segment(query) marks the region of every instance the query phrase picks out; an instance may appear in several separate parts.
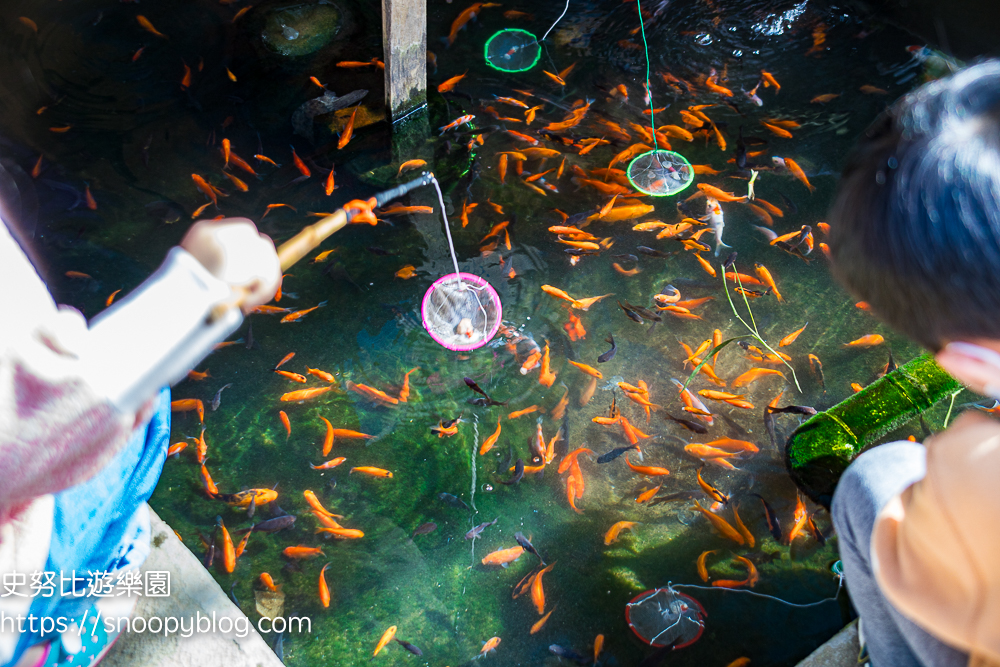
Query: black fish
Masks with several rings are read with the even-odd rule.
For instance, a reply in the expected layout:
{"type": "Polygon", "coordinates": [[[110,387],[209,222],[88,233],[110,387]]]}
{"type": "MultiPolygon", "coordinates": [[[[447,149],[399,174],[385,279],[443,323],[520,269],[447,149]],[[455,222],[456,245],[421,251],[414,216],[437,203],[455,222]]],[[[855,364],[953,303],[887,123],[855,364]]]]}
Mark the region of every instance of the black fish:
{"type": "Polygon", "coordinates": [[[795,203],[787,196],[783,193],[779,191],[778,193],[781,197],[786,206],[793,215],[798,213],[798,209],[795,203]]]}
{"type": "Polygon", "coordinates": [[[419,656],[423,655],[421,650],[417,647],[405,641],[396,638],[395,641],[401,645],[405,649],[415,655],[419,656]]]}
{"type": "Polygon", "coordinates": [[[628,451],[634,449],[638,450],[639,449],[637,445],[630,445],[616,448],[598,457],[595,461],[599,464],[609,463],[622,455],[628,451]]]}
{"type": "Polygon", "coordinates": [[[482,390],[474,380],[468,377],[464,377],[464,382],[469,388],[487,398],[490,396],[483,390],[482,390]]]}
{"type": "Polygon", "coordinates": [[[638,261],[638,257],[636,255],[628,254],[618,254],[611,257],[621,260],[636,262],[638,261]]]}
{"type": "Polygon", "coordinates": [[[624,303],[641,317],[653,321],[658,322],[662,322],[662,317],[656,313],[644,307],[632,305],[627,301],[624,303]]]}
{"type": "Polygon", "coordinates": [[[217,410],[221,403],[221,395],[224,390],[232,386],[232,383],[229,383],[220,388],[217,392],[212,400],[212,410],[215,411],[217,410]]]}
{"type": "Polygon", "coordinates": [[[469,388],[485,397],[486,401],[483,403],[473,403],[474,405],[497,406],[507,406],[507,402],[502,402],[496,401],[489,396],[485,391],[481,389],[475,381],[468,377],[464,378],[465,383],[469,388]]]}
{"type": "Polygon", "coordinates": [[[876,374],[876,378],[880,378],[893,371],[897,369],[897,365],[895,361],[891,349],[889,353],[889,358],[885,366],[876,374]]]}
{"type": "Polygon", "coordinates": [[[380,256],[394,256],[398,254],[398,253],[388,251],[380,247],[376,246],[370,246],[365,249],[374,254],[380,256]]]}
{"type": "Polygon", "coordinates": [[[515,534],[515,539],[522,548],[540,559],[542,565],[545,565],[545,561],[540,554],[526,537],[520,531],[515,534]]]}
{"type": "Polygon", "coordinates": [[[758,298],[763,297],[771,293],[772,289],[773,288],[769,288],[765,291],[753,290],[743,287],[734,287],[733,291],[751,298],[758,298]]]}
{"type": "Polygon", "coordinates": [[[684,419],[676,417],[668,413],[664,413],[664,418],[668,419],[678,424],[691,431],[699,434],[703,434],[707,433],[707,427],[698,422],[684,419]]]}
{"type": "Polygon", "coordinates": [[[817,414],[817,410],[810,406],[802,406],[793,405],[780,408],[773,408],[769,407],[767,408],[771,413],[778,414],[784,413],[811,416],[817,414]]]}
{"type": "Polygon", "coordinates": [[[549,651],[553,654],[561,658],[565,658],[573,661],[580,665],[587,665],[591,663],[590,659],[571,649],[568,649],[555,644],[549,645],[549,651]]]}
{"type": "Polygon", "coordinates": [[[763,421],[765,428],[769,436],[771,442],[774,447],[778,447],[777,437],[774,422],[773,414],[769,406],[764,409],[763,421]]]}
{"type": "Polygon", "coordinates": [[[825,546],[826,542],[826,537],[819,529],[816,525],[814,521],[812,515],[807,518],[807,526],[810,532],[817,541],[821,546],[825,546]]]}
{"type": "Polygon", "coordinates": [[[759,498],[762,503],[766,516],[768,526],[771,533],[775,540],[780,542],[782,538],[782,531],[780,525],[779,519],[772,508],[763,497],[755,493],[753,495],[759,498]]]}
{"type": "Polygon", "coordinates": [[[701,491],[690,490],[677,492],[663,496],[656,496],[647,504],[651,506],[659,504],[676,501],[684,501],[701,497],[701,491]]]}
{"type": "Polygon", "coordinates": [[[255,525],[253,529],[259,532],[276,532],[293,526],[297,518],[295,515],[287,514],[263,521],[255,525]]]}
{"type": "Polygon", "coordinates": [[[600,355],[597,359],[598,363],[604,363],[609,361],[613,359],[617,351],[617,346],[614,341],[612,333],[604,340],[612,345],[611,349],[600,355]]]}
{"type": "Polygon", "coordinates": [[[633,310],[624,306],[620,301],[616,301],[620,307],[626,314],[629,318],[636,322],[640,324],[644,324],[644,319],[633,310]]]}
{"type": "Polygon", "coordinates": [[[735,250],[726,259],[723,265],[723,270],[728,270],[732,266],[736,259],[738,254],[735,250]]]}
{"type": "Polygon", "coordinates": [[[779,242],[775,244],[775,246],[793,256],[800,258],[807,264],[811,263],[812,259],[808,258],[799,250],[797,246],[793,246],[785,242],[779,242]]]}
{"type": "Polygon", "coordinates": [[[419,535],[428,534],[432,532],[437,529],[437,524],[432,522],[429,522],[422,524],[415,529],[411,537],[419,535]]]}
{"type": "Polygon", "coordinates": [[[256,494],[251,497],[251,501],[248,507],[247,514],[247,519],[252,519],[255,514],[257,506],[256,503],[256,494]]]}
{"type": "Polygon", "coordinates": [[[438,499],[455,508],[470,509],[466,503],[459,498],[451,494],[444,492],[438,494],[438,499]]]}
{"type": "Polygon", "coordinates": [[[508,402],[504,402],[496,401],[490,398],[472,398],[467,400],[468,404],[480,407],[501,406],[507,407],[508,402]]]}
{"type": "Polygon", "coordinates": [[[234,581],[231,586],[229,593],[230,598],[238,608],[240,604],[235,594],[234,590],[238,582],[234,581]]]}
{"type": "Polygon", "coordinates": [[[498,520],[498,517],[491,522],[487,522],[480,524],[468,531],[465,535],[465,540],[473,539],[477,538],[486,528],[496,524],[498,520]]]}
{"type": "Polygon", "coordinates": [[[252,349],[255,345],[252,328],[252,322],[248,324],[248,328],[247,332],[245,349],[249,350],[252,349]]]}
{"type": "Polygon", "coordinates": [[[582,248],[570,248],[563,251],[566,253],[575,256],[592,255],[596,255],[600,254],[600,251],[582,248]]]}
{"type": "Polygon", "coordinates": [[[652,257],[664,258],[672,256],[677,253],[670,253],[658,250],[644,246],[637,246],[637,251],[644,255],[652,257]]]}
{"type": "Polygon", "coordinates": [[[746,144],[743,135],[743,126],[740,126],[739,132],[736,144],[735,159],[735,163],[739,169],[744,170],[747,168],[747,153],[746,144]]]}
{"type": "Polygon", "coordinates": [[[522,459],[518,458],[515,464],[513,475],[510,480],[500,480],[500,483],[506,485],[515,485],[524,477],[524,463],[522,459]]]}

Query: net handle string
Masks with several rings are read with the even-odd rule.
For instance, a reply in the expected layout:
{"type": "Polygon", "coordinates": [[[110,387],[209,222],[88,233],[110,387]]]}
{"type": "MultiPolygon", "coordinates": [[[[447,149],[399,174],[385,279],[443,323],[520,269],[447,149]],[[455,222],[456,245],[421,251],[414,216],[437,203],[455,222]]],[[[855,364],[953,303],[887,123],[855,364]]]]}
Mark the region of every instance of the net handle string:
{"type": "Polygon", "coordinates": [[[456,278],[460,281],[464,290],[465,282],[461,280],[460,273],[455,250],[450,230],[450,225],[446,214],[443,196],[439,183],[433,174],[429,174],[431,184],[433,184],[437,194],[444,224],[448,244],[456,278]]]}
{"type": "Polygon", "coordinates": [[[742,593],[751,595],[757,597],[769,599],[791,607],[800,608],[807,608],[817,606],[832,601],[837,601],[843,585],[843,574],[838,574],[838,585],[837,590],[833,596],[825,598],[815,602],[801,604],[789,602],[777,597],[744,589],[733,589],[721,587],[705,586],[690,584],[672,584],[672,582],[668,582],[668,589],[675,588],[689,588],[712,591],[726,591],[734,593],[742,593]]]}

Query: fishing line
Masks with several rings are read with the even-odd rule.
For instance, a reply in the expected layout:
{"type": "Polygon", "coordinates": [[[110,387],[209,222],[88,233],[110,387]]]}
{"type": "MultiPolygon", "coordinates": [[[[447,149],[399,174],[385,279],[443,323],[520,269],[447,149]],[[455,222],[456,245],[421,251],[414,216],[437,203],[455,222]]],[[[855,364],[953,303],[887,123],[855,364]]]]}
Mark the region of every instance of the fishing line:
{"type": "Polygon", "coordinates": [[[689,588],[712,591],[723,591],[748,594],[757,597],[770,599],[788,606],[799,608],[808,608],[832,601],[837,601],[838,597],[843,585],[844,576],[841,572],[838,576],[838,585],[837,590],[834,596],[825,598],[815,602],[802,604],[789,602],[777,597],[744,589],[732,589],[721,587],[695,585],[691,584],[679,584],[675,585],[668,581],[668,588],[689,588]]]}
{"type": "Polygon", "coordinates": [[[544,42],[548,35],[565,15],[567,13],[569,5],[569,0],[567,0],[563,11],[557,19],[552,25],[544,34],[539,42],[544,42]]]}
{"type": "Polygon", "coordinates": [[[641,0],[636,0],[639,17],[641,33],[643,40],[646,64],[646,84],[645,91],[649,101],[650,120],[654,146],[654,150],[658,150],[658,142],[655,127],[650,77],[649,51],[644,28],[644,23],[642,15],[641,0]]]}

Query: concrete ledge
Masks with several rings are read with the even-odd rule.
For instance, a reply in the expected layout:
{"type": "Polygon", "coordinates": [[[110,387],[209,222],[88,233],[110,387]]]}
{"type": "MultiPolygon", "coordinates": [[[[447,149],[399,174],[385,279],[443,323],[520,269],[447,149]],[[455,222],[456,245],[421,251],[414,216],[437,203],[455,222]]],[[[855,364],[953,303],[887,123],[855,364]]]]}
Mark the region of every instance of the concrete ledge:
{"type": "Polygon", "coordinates": [[[858,639],[857,624],[855,620],[799,663],[797,667],[854,667],[857,663],[857,659],[860,648],[858,639]]]}
{"type": "Polygon", "coordinates": [[[162,598],[140,598],[134,616],[143,619],[175,617],[190,625],[198,612],[204,617],[227,618],[233,622],[246,623],[250,631],[244,638],[235,633],[195,632],[190,636],[138,633],[123,633],[102,662],[105,667],[201,667],[207,665],[261,667],[282,667],[281,663],[240,609],[233,604],[227,595],[197,559],[162,520],[150,509],[152,532],[152,551],[141,571],[169,571],[171,575],[171,596],[162,598]]]}

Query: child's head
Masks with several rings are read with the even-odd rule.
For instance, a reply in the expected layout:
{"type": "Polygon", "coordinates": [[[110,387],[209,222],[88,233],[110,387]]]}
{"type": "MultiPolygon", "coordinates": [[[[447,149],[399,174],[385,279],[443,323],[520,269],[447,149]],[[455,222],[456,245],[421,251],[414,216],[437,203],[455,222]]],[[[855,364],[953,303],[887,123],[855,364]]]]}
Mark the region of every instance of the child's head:
{"type": "Polygon", "coordinates": [[[894,328],[938,353],[938,361],[958,378],[981,392],[986,384],[1000,393],[1000,357],[965,346],[945,346],[962,341],[1000,352],[1000,61],[989,61],[968,68],[948,78],[924,86],[895,103],[865,133],[846,164],[830,220],[834,274],[858,297],[868,302],[875,313],[894,328]]]}

